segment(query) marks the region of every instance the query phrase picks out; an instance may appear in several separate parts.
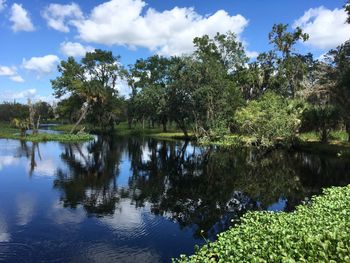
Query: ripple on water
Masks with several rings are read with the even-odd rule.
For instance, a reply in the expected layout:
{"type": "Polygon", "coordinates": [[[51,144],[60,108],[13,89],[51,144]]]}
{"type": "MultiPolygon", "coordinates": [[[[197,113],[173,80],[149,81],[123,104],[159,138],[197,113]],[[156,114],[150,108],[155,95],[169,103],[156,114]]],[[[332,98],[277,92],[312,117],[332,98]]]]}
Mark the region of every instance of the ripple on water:
{"type": "Polygon", "coordinates": [[[156,263],[161,261],[160,255],[148,248],[134,248],[122,246],[123,247],[115,247],[107,243],[97,243],[86,247],[79,251],[79,254],[72,258],[72,262],[83,262],[87,263],[92,262],[103,262],[105,263],[116,262],[120,263],[145,262],[145,263],[152,262],[156,263]]]}
{"type": "Polygon", "coordinates": [[[127,198],[119,203],[119,207],[112,216],[99,218],[100,222],[104,225],[107,225],[117,235],[119,240],[134,240],[146,238],[151,233],[153,234],[158,231],[154,231],[162,222],[160,218],[155,216],[150,212],[150,208],[146,205],[146,207],[140,208],[136,208],[127,198]]]}
{"type": "Polygon", "coordinates": [[[11,242],[4,242],[0,243],[0,262],[18,262],[22,263],[29,262],[33,254],[33,248],[27,244],[11,242]]]}

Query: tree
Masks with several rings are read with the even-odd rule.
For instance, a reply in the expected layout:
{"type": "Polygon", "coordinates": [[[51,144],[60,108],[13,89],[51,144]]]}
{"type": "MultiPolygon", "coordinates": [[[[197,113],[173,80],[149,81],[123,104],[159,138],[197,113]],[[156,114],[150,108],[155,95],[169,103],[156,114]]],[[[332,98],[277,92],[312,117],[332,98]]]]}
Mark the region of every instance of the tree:
{"type": "Polygon", "coordinates": [[[315,105],[317,106],[312,106],[304,112],[304,122],[308,123],[308,126],[313,128],[317,130],[319,134],[319,137],[322,143],[327,143],[329,139],[330,133],[332,130],[336,128],[339,122],[339,115],[337,110],[334,106],[330,105],[315,105]]]}
{"type": "Polygon", "coordinates": [[[242,94],[235,79],[235,74],[240,71],[243,70],[248,59],[244,51],[242,43],[238,42],[234,34],[230,32],[226,34],[218,34],[212,39],[205,35],[204,37],[194,39],[195,51],[193,57],[192,70],[188,73],[194,77],[187,77],[188,82],[191,84],[192,88],[193,99],[195,103],[195,114],[194,118],[195,124],[195,131],[198,136],[216,137],[217,133],[228,132],[232,122],[233,113],[237,107],[242,105],[242,94]]]}
{"type": "Polygon", "coordinates": [[[132,88],[131,101],[133,102],[135,107],[129,107],[130,112],[128,113],[135,115],[131,119],[137,117],[142,119],[142,123],[147,118],[152,122],[157,121],[163,125],[163,132],[167,130],[168,117],[166,95],[166,87],[168,84],[169,59],[158,55],[154,55],[146,59],[138,59],[135,64],[130,67],[128,80],[129,84],[132,88]]]}
{"type": "Polygon", "coordinates": [[[276,91],[283,95],[290,96],[294,98],[297,90],[298,90],[306,72],[304,57],[300,55],[291,53],[294,49],[295,44],[299,41],[307,41],[309,37],[308,34],[302,32],[302,29],[298,27],[292,32],[287,32],[288,24],[275,24],[269,34],[269,38],[270,44],[274,45],[275,49],[280,55],[276,62],[278,68],[277,71],[276,80],[278,85],[276,91]]]}
{"type": "Polygon", "coordinates": [[[346,4],[345,3],[344,8],[348,15],[347,21],[346,22],[350,24],[350,0],[348,0],[346,4]]]}
{"type": "Polygon", "coordinates": [[[29,123],[27,119],[23,120],[23,119],[14,118],[11,122],[11,125],[19,129],[20,129],[20,136],[22,137],[26,136],[26,132],[29,128],[29,123]]]}
{"type": "Polygon", "coordinates": [[[350,117],[349,113],[350,109],[350,103],[349,99],[350,93],[350,39],[335,49],[329,51],[328,56],[328,60],[330,64],[327,76],[332,83],[331,88],[331,100],[335,103],[337,107],[340,111],[341,116],[344,122],[348,136],[350,142],[350,117]]]}
{"type": "Polygon", "coordinates": [[[48,103],[43,101],[38,101],[40,102],[35,103],[35,106],[37,110],[37,114],[41,116],[41,120],[48,121],[46,120],[50,119],[54,118],[53,110],[52,106],[48,103]]]}
{"type": "Polygon", "coordinates": [[[113,128],[116,119],[119,112],[117,108],[119,99],[116,87],[117,81],[121,74],[121,67],[118,61],[120,57],[114,57],[112,52],[96,49],[95,51],[86,53],[86,54],[79,64],[73,57],[69,57],[67,61],[61,61],[58,70],[61,75],[54,80],[51,80],[52,86],[54,90],[54,94],[58,99],[65,95],[76,96],[80,98],[82,102],[81,106],[81,114],[71,131],[71,134],[83,119],[88,115],[90,122],[98,125],[102,130],[108,127],[113,128]]]}
{"type": "Polygon", "coordinates": [[[272,92],[266,92],[260,99],[251,101],[244,107],[238,109],[235,115],[235,120],[239,130],[242,134],[255,137],[258,145],[267,146],[272,146],[281,139],[288,143],[292,142],[298,131],[301,121],[301,117],[304,107],[303,103],[296,100],[286,100],[282,97],[272,92]]]}
{"type": "Polygon", "coordinates": [[[19,119],[23,119],[28,118],[29,112],[29,110],[28,105],[24,104],[18,103],[14,101],[13,103],[7,102],[0,104],[0,121],[4,121],[8,122],[14,119],[15,118],[19,119]]]}

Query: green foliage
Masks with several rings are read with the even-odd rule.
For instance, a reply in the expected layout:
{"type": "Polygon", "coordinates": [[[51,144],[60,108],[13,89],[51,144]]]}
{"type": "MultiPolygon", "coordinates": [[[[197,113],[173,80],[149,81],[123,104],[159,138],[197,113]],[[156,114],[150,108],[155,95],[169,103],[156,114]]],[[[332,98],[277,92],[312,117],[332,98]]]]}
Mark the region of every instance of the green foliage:
{"type": "Polygon", "coordinates": [[[346,22],[350,24],[350,0],[348,0],[344,7],[344,8],[348,15],[347,21],[346,22]]]}
{"type": "MultiPolygon", "coordinates": [[[[337,107],[345,125],[346,129],[350,136],[350,116],[349,114],[350,108],[350,103],[349,99],[350,93],[350,39],[335,49],[328,52],[328,59],[330,64],[328,73],[326,77],[332,82],[333,82],[330,89],[330,96],[332,101],[337,107]]],[[[349,141],[350,141],[350,137],[349,135],[349,141]]]]}
{"type": "Polygon", "coordinates": [[[65,95],[69,95],[68,102],[62,105],[61,112],[65,113],[71,111],[76,111],[81,108],[80,116],[77,122],[77,126],[87,116],[89,122],[94,124],[102,129],[113,128],[115,123],[121,113],[120,107],[121,103],[116,87],[117,80],[122,76],[122,69],[118,61],[120,57],[114,57],[111,51],[105,51],[97,49],[95,51],[86,53],[79,64],[73,57],[69,57],[67,61],[62,61],[58,67],[59,77],[51,81],[55,96],[60,99],[65,95]]]}
{"type": "Polygon", "coordinates": [[[334,106],[328,105],[320,105],[316,106],[312,106],[305,110],[303,114],[303,122],[309,127],[318,131],[321,142],[328,142],[331,131],[337,127],[339,123],[339,114],[337,110],[334,106]]]}
{"type": "Polygon", "coordinates": [[[26,135],[26,131],[28,130],[30,125],[28,120],[26,120],[14,118],[11,122],[11,126],[19,129],[20,131],[20,133],[22,137],[26,135]]]}
{"type": "Polygon", "coordinates": [[[287,100],[282,97],[277,95],[272,92],[266,92],[260,99],[249,102],[247,106],[238,109],[235,115],[235,119],[237,127],[242,134],[256,137],[257,145],[268,146],[272,146],[277,142],[282,140],[287,143],[292,141],[295,137],[301,122],[300,118],[305,106],[302,102],[295,100],[287,100]]]}
{"type": "Polygon", "coordinates": [[[28,105],[25,105],[20,103],[12,102],[14,103],[7,102],[5,102],[0,104],[0,121],[10,122],[11,120],[15,118],[19,119],[23,119],[27,118],[29,114],[29,110],[28,105]]]}
{"type": "Polygon", "coordinates": [[[335,187],[324,190],[324,195],[312,198],[311,205],[298,206],[295,212],[289,213],[251,212],[244,215],[240,224],[227,231],[220,234],[218,240],[212,243],[205,245],[193,255],[189,257],[183,255],[178,259],[173,261],[178,262],[297,262],[350,262],[350,235],[349,237],[350,225],[349,221],[350,215],[350,185],[345,187],[335,187]]]}

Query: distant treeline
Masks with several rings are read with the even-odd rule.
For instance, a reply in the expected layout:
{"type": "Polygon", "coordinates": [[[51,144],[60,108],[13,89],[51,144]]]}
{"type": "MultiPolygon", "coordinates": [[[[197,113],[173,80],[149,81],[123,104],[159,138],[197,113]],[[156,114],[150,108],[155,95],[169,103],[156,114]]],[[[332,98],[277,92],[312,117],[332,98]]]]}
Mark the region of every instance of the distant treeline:
{"type": "MultiPolygon", "coordinates": [[[[10,122],[14,119],[27,119],[29,115],[29,105],[16,102],[5,102],[0,104],[0,121],[10,122]]],[[[54,112],[52,106],[46,102],[38,102],[34,104],[34,105],[37,110],[38,114],[42,117],[40,118],[45,121],[49,119],[53,119],[54,117],[54,112]]]]}

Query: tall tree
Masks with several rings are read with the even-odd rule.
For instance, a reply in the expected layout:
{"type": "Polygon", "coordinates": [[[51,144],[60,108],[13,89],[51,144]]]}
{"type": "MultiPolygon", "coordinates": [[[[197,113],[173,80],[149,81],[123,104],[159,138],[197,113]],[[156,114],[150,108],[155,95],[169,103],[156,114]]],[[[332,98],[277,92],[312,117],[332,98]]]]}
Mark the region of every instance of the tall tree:
{"type": "Polygon", "coordinates": [[[293,52],[295,45],[298,41],[307,41],[309,37],[308,34],[302,32],[302,29],[298,27],[292,32],[287,32],[288,24],[275,24],[269,34],[269,42],[275,46],[275,52],[281,55],[277,59],[277,66],[278,66],[276,78],[278,86],[278,90],[275,90],[283,95],[291,96],[293,99],[299,87],[300,89],[300,84],[303,80],[305,73],[306,75],[305,65],[304,61],[303,56],[297,54],[293,54],[293,52]]]}
{"type": "Polygon", "coordinates": [[[333,100],[337,106],[340,112],[345,124],[346,130],[349,136],[349,142],[350,140],[350,114],[349,116],[350,108],[350,102],[348,98],[350,97],[350,39],[335,49],[329,51],[328,56],[330,64],[330,68],[328,76],[330,80],[334,83],[331,95],[333,100]]]}
{"type": "Polygon", "coordinates": [[[118,93],[116,87],[117,80],[121,75],[121,67],[119,63],[119,57],[113,56],[112,52],[96,49],[95,51],[86,53],[86,54],[79,64],[73,57],[69,57],[67,61],[62,61],[58,67],[58,72],[62,75],[51,81],[55,97],[60,98],[65,95],[80,97],[82,102],[81,109],[81,114],[79,118],[71,131],[73,132],[81,121],[88,115],[90,122],[96,124],[103,129],[107,127],[113,128],[116,117],[118,113],[118,93]]]}
{"type": "Polygon", "coordinates": [[[133,110],[133,115],[138,116],[144,121],[147,117],[151,122],[157,121],[161,123],[165,132],[167,129],[168,115],[167,110],[166,91],[165,89],[168,83],[169,59],[158,55],[154,55],[146,59],[138,59],[135,64],[130,67],[129,74],[129,84],[132,88],[132,94],[131,99],[136,107],[128,109],[133,110]]]}

